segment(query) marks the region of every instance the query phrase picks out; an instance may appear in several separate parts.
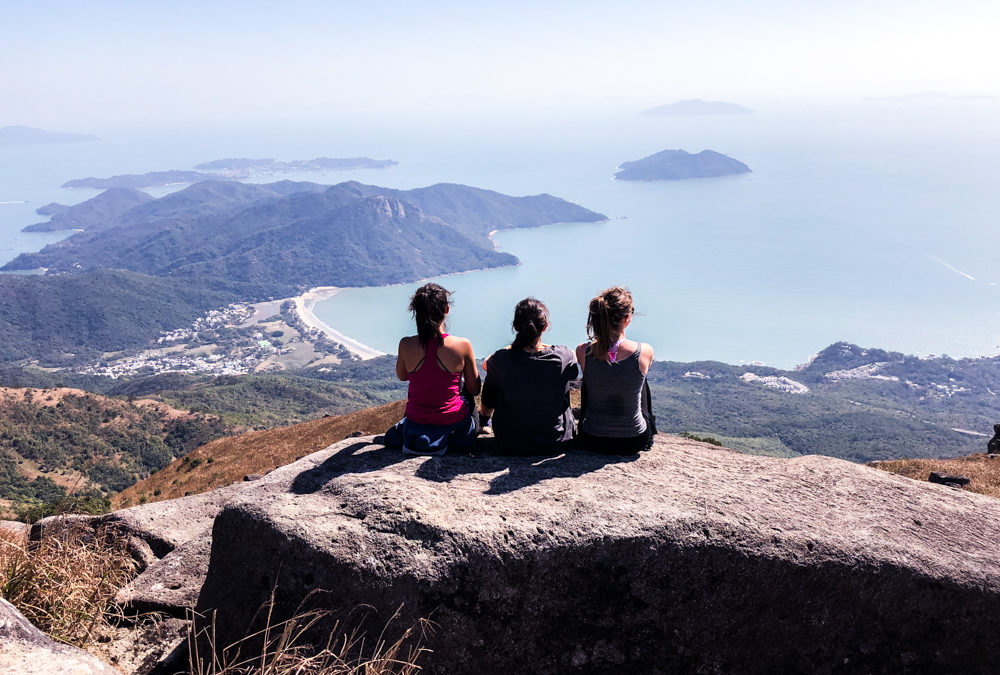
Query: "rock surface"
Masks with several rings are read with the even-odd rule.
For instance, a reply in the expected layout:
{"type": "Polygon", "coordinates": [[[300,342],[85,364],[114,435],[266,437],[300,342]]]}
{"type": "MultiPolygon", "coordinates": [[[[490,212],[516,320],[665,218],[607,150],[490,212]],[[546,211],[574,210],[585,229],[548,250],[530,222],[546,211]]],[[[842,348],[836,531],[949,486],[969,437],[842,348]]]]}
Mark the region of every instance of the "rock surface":
{"type": "Polygon", "coordinates": [[[24,675],[120,675],[120,671],[78,648],[56,642],[36,628],[6,600],[0,598],[0,673],[24,675]]]}
{"type": "Polygon", "coordinates": [[[913,480],[818,455],[786,460],[747,456],[679,438],[659,436],[652,450],[637,457],[606,457],[581,452],[553,458],[472,457],[406,458],[365,438],[346,440],[239,488],[215,520],[208,574],[199,598],[199,611],[217,610],[220,642],[244,636],[255,611],[275,591],[275,618],[285,618],[316,588],[329,592],[311,596],[310,603],[338,612],[348,622],[392,639],[423,616],[437,624],[420,663],[430,672],[888,672],[941,670],[990,673],[1000,637],[984,617],[1000,616],[1000,501],[913,480]]]}
{"type": "Polygon", "coordinates": [[[0,520],[0,530],[20,535],[27,535],[30,529],[30,527],[25,523],[17,521],[0,520]]]}

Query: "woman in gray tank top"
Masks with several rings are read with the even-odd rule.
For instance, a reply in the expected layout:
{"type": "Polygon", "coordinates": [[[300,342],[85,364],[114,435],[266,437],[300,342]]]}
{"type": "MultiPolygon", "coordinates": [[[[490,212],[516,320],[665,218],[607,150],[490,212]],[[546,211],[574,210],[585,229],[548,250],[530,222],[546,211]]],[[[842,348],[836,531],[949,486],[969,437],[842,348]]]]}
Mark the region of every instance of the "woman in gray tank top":
{"type": "Polygon", "coordinates": [[[598,452],[618,454],[631,454],[648,447],[655,430],[651,417],[644,414],[643,403],[646,375],[653,359],[653,350],[650,345],[627,339],[625,333],[634,312],[632,294],[624,287],[613,287],[602,292],[590,301],[587,324],[588,334],[592,339],[578,346],[575,354],[583,370],[584,401],[580,429],[580,438],[585,449],[598,452]]]}

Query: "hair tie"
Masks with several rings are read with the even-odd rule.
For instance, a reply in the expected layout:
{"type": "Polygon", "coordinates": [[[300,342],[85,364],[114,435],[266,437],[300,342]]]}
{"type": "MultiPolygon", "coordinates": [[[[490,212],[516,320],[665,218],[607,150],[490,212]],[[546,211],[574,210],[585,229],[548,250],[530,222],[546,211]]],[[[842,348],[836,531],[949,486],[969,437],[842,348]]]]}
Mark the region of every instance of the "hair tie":
{"type": "Polygon", "coordinates": [[[617,342],[610,346],[608,350],[609,362],[613,363],[616,362],[617,354],[620,347],[622,343],[624,338],[620,338],[617,342]]]}

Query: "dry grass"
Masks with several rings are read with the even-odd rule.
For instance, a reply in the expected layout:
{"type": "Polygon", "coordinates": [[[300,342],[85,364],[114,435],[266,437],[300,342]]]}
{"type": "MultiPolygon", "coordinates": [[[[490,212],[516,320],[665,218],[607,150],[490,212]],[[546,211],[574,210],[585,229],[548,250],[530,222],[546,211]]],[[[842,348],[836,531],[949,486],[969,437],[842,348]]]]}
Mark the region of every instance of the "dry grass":
{"type": "Polygon", "coordinates": [[[406,630],[400,638],[390,644],[385,638],[385,630],[398,616],[393,616],[373,644],[365,645],[365,638],[356,631],[343,631],[339,621],[335,622],[323,646],[318,647],[306,641],[306,635],[322,620],[330,617],[327,611],[300,611],[288,621],[273,623],[271,615],[274,599],[272,591],[272,599],[262,609],[266,614],[266,628],[220,650],[216,649],[214,616],[208,621],[201,615],[189,615],[191,626],[188,638],[189,674],[197,675],[412,675],[422,669],[416,664],[421,654],[428,651],[420,645],[431,624],[425,620],[406,630]],[[250,651],[250,656],[243,655],[244,650],[250,651]]]}
{"type": "Polygon", "coordinates": [[[931,472],[963,475],[969,478],[970,482],[964,489],[1000,499],[1000,458],[991,458],[985,454],[974,454],[967,457],[952,459],[906,459],[871,462],[869,466],[917,480],[926,481],[931,472]]]}
{"type": "Polygon", "coordinates": [[[92,529],[86,525],[67,523],[62,526],[49,526],[38,541],[29,543],[25,535],[0,530],[0,594],[11,603],[34,625],[57,640],[85,647],[99,639],[109,627],[108,619],[117,612],[113,602],[116,592],[136,574],[136,564],[127,552],[125,541],[110,531],[92,529]]]}
{"type": "Polygon", "coordinates": [[[382,433],[402,417],[406,401],[398,401],[340,416],[334,416],[288,426],[217,439],[197,448],[163,469],[112,498],[112,505],[114,509],[201,493],[241,481],[247,474],[263,474],[342,440],[357,430],[366,435],[382,433]]]}

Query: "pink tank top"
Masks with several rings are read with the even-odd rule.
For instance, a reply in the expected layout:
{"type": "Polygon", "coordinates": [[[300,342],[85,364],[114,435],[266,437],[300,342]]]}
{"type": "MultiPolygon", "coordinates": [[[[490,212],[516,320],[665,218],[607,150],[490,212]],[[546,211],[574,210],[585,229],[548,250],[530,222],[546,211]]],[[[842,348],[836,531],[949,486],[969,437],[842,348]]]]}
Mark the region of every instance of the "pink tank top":
{"type": "Polygon", "coordinates": [[[438,346],[448,334],[442,334],[440,338],[434,337],[427,344],[424,358],[416,370],[409,373],[408,398],[405,413],[407,418],[421,424],[442,425],[450,425],[460,422],[468,416],[469,412],[461,395],[461,372],[453,373],[443,369],[437,358],[438,346]]]}

